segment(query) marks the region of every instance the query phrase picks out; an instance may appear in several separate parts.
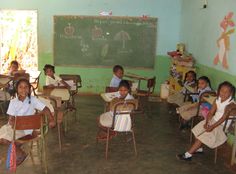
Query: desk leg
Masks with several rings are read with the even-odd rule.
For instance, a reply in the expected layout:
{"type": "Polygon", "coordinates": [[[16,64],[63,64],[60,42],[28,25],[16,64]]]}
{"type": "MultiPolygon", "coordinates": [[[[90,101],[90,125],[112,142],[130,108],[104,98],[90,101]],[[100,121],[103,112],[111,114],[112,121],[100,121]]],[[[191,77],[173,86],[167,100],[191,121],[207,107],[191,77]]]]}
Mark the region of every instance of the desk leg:
{"type": "Polygon", "coordinates": [[[138,83],[138,91],[140,88],[141,80],[139,78],[138,83]]]}

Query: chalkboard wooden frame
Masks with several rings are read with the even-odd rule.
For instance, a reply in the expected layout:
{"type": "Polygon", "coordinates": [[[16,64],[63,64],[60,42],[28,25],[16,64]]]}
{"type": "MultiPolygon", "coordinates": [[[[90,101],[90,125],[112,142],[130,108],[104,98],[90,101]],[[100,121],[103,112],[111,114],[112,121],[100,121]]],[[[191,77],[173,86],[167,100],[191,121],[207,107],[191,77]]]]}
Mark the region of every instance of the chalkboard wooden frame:
{"type": "MultiPolygon", "coordinates": [[[[54,30],[53,39],[53,60],[55,65],[58,66],[80,67],[94,67],[109,68],[113,66],[115,64],[120,64],[124,66],[124,67],[138,69],[153,69],[155,64],[156,53],[157,37],[157,23],[158,19],[153,17],[144,17],[146,18],[140,17],[118,16],[95,16],[65,15],[56,15],[52,18],[54,19],[53,32],[54,30]],[[58,55],[56,45],[58,43],[56,39],[57,38],[56,34],[58,34],[56,28],[56,22],[61,19],[66,20],[85,20],[83,19],[90,20],[96,20],[101,22],[105,21],[114,22],[118,21],[117,23],[121,21],[127,23],[131,25],[135,25],[139,26],[139,25],[143,26],[147,25],[147,27],[151,28],[153,33],[152,32],[152,37],[148,39],[153,39],[152,42],[152,48],[150,48],[152,51],[152,56],[147,59],[151,62],[149,62],[148,66],[142,66],[142,62],[140,65],[136,66],[132,66],[125,64],[117,62],[112,63],[114,64],[108,65],[103,65],[95,64],[85,65],[81,64],[71,63],[68,64],[68,59],[66,59],[66,55],[61,62],[59,62],[57,57],[58,55]],[[137,21],[136,23],[134,22],[137,21]]],[[[78,39],[80,39],[78,35],[73,35],[74,31],[73,27],[69,29],[70,25],[68,21],[68,26],[64,28],[65,36],[63,35],[64,33],[60,34],[60,37],[65,38],[69,37],[69,39],[73,37],[78,37],[78,39]]],[[[124,41],[123,43],[123,48],[124,46],[124,41]]],[[[115,41],[115,37],[114,35],[114,39],[115,41]]],[[[87,45],[83,46],[84,47],[87,45]]]]}

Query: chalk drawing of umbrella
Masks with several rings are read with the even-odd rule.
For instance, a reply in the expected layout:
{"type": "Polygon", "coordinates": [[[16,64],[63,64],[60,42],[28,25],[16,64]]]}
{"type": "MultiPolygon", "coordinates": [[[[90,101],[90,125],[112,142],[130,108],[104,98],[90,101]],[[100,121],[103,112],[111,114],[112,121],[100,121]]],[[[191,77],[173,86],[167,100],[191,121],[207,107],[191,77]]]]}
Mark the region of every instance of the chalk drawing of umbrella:
{"type": "Polygon", "coordinates": [[[118,32],[114,37],[114,40],[121,41],[122,41],[122,48],[125,49],[125,45],[126,41],[131,40],[131,39],[128,33],[122,30],[123,31],[118,32]]]}

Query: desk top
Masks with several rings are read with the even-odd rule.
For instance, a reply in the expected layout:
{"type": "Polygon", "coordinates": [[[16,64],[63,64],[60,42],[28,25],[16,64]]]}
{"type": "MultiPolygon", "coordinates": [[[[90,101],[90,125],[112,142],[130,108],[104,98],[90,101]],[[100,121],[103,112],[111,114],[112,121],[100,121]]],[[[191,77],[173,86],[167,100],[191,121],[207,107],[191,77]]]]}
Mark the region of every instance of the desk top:
{"type": "Polygon", "coordinates": [[[117,92],[113,92],[109,93],[102,93],[100,94],[102,98],[105,102],[111,102],[112,100],[113,99],[117,97],[117,92]]]}
{"type": "Polygon", "coordinates": [[[0,75],[0,87],[3,88],[1,87],[6,87],[7,84],[8,86],[8,84],[12,79],[10,76],[0,75]]]}
{"type": "Polygon", "coordinates": [[[124,74],[124,76],[130,78],[138,80],[147,80],[150,78],[144,77],[136,74],[130,73],[126,73],[128,74],[124,74]]]}

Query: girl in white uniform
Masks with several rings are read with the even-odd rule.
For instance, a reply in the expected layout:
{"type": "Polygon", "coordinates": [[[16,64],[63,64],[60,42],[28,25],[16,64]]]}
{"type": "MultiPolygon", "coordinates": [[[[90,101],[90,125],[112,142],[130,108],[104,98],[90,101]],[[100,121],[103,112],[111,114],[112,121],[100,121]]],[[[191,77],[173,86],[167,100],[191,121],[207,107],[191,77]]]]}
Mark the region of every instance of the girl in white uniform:
{"type": "Polygon", "coordinates": [[[207,145],[210,148],[215,148],[221,145],[227,140],[227,136],[225,134],[223,130],[223,127],[224,123],[228,116],[228,111],[231,111],[225,108],[232,102],[235,95],[235,87],[230,83],[226,81],[219,85],[218,90],[217,96],[218,96],[209,113],[208,114],[207,119],[202,121],[193,128],[192,131],[195,137],[196,138],[194,143],[188,151],[182,154],[177,154],[177,158],[181,160],[190,161],[194,153],[199,153],[203,152],[202,145],[203,144],[207,145]]]}
{"type": "MultiPolygon", "coordinates": [[[[26,79],[21,79],[16,83],[16,87],[17,97],[11,100],[8,109],[7,114],[9,115],[9,119],[8,123],[0,128],[0,143],[9,144],[13,139],[13,130],[12,126],[14,125],[14,117],[17,117],[31,115],[35,114],[36,110],[39,110],[46,114],[49,118],[49,127],[53,127],[55,126],[55,122],[53,116],[48,108],[39,100],[35,97],[30,95],[30,84],[28,80],[26,79]]],[[[21,146],[16,146],[17,160],[17,165],[21,164],[27,156],[24,151],[19,147],[21,146]]],[[[33,133],[33,130],[23,130],[21,131],[16,131],[16,139],[18,139],[25,136],[33,133]]]]}

